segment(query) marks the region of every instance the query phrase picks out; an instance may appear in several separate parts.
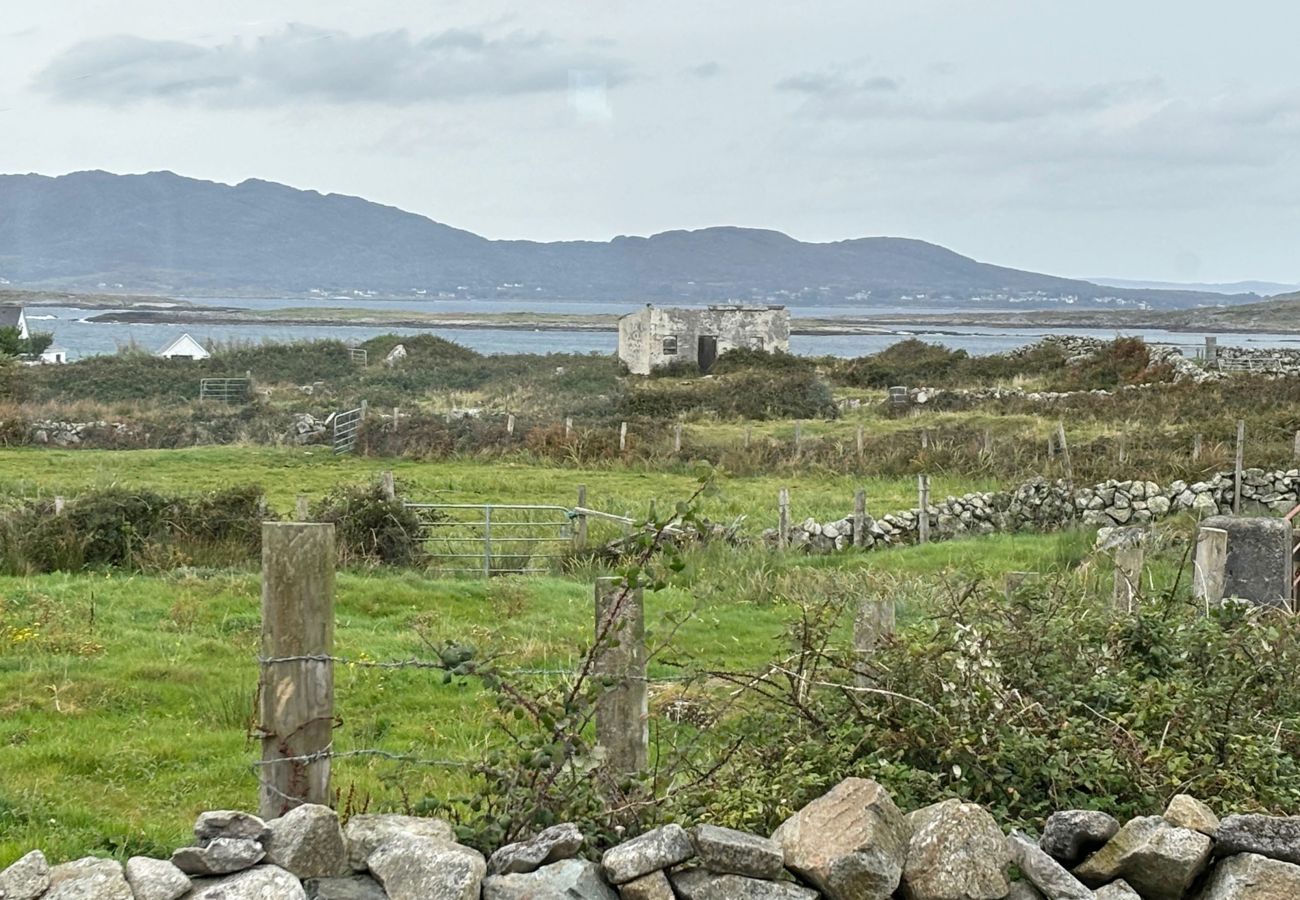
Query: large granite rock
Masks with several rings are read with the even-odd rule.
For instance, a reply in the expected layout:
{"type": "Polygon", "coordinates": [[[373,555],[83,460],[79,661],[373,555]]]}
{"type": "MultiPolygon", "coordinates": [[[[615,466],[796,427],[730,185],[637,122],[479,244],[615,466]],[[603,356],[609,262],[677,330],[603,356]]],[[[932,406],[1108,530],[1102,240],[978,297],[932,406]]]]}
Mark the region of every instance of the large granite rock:
{"type": "Polygon", "coordinates": [[[488,876],[482,883],[482,900],[542,900],[546,898],[562,898],[566,900],[617,900],[618,894],[602,879],[599,865],[586,860],[565,859],[530,872],[488,876]]]}
{"type": "Polygon", "coordinates": [[[219,837],[210,840],[205,846],[195,846],[179,848],[172,855],[171,862],[183,872],[192,876],[218,876],[248,869],[260,862],[266,855],[261,843],[248,839],[219,837]]]}
{"type": "Polygon", "coordinates": [[[399,835],[406,835],[429,838],[448,843],[455,843],[455,834],[450,824],[440,819],[393,814],[359,814],[349,818],[344,829],[344,833],[348,848],[348,864],[354,871],[365,871],[367,858],[384,842],[399,835]]]}
{"type": "Polygon", "coordinates": [[[1024,881],[1019,881],[1011,884],[1009,892],[1007,896],[1007,900],[1045,900],[1044,896],[1038,889],[1028,882],[1024,881]]]}
{"type": "Polygon", "coordinates": [[[817,900],[819,895],[816,891],[792,883],[756,879],[734,874],[717,874],[698,868],[671,874],[670,879],[680,900],[817,900]]]}
{"type": "Polygon", "coordinates": [[[716,874],[734,874],[763,879],[777,879],[784,873],[784,855],[781,846],[772,840],[731,829],[710,825],[701,825],[694,828],[690,832],[700,866],[716,874]]]}
{"type": "Polygon", "coordinates": [[[1093,893],[1034,841],[1021,832],[1013,831],[1008,838],[1008,845],[1013,862],[1020,870],[1024,878],[1048,900],[1093,900],[1093,893]]]}
{"type": "Polygon", "coordinates": [[[1088,810],[1065,810],[1056,812],[1049,816],[1045,823],[1040,845],[1043,850],[1066,866],[1072,866],[1109,841],[1120,830],[1120,822],[1104,812],[1088,810]]]}
{"type": "Polygon", "coordinates": [[[612,884],[619,885],[657,870],[665,869],[689,860],[695,852],[689,836],[678,824],[668,824],[652,830],[607,850],[602,857],[601,864],[608,879],[612,884]]]}
{"type": "Polygon", "coordinates": [[[50,884],[50,869],[47,859],[41,851],[34,850],[21,857],[0,873],[0,898],[7,900],[33,900],[43,894],[50,884]]]}
{"type": "Polygon", "coordinates": [[[575,856],[581,848],[584,838],[578,827],[570,822],[547,828],[530,840],[509,844],[496,850],[488,859],[487,868],[488,875],[521,874],[535,871],[543,866],[575,856]]]}
{"type": "Polygon", "coordinates": [[[367,859],[367,866],[392,900],[478,900],[482,882],[486,874],[486,862],[480,853],[462,845],[401,833],[385,842],[367,859]]]}
{"type": "Polygon", "coordinates": [[[1097,889],[1094,893],[1095,900],[1144,900],[1125,880],[1119,880],[1097,889]]]}
{"type": "Polygon", "coordinates": [[[1215,835],[1215,855],[1228,856],[1239,854],[1254,854],[1294,864],[1300,864],[1300,817],[1278,817],[1254,814],[1228,816],[1222,819],[1215,835]]]}
{"type": "Polygon", "coordinates": [[[1086,884],[1096,887],[1123,878],[1146,900],[1179,900],[1204,869],[1210,857],[1212,842],[1210,838],[1198,832],[1172,826],[1161,817],[1152,816],[1136,818],[1125,824],[1109,842],[1075,869],[1075,875],[1086,884]]]}
{"type": "Polygon", "coordinates": [[[203,847],[216,838],[229,838],[251,840],[264,844],[268,834],[266,824],[262,819],[254,815],[238,811],[220,810],[201,813],[197,819],[194,828],[196,843],[203,847]]]}
{"type": "Polygon", "coordinates": [[[1300,866],[1253,854],[1239,854],[1219,860],[1205,886],[1198,896],[1198,900],[1292,900],[1300,896],[1300,866]]]}
{"type": "Polygon", "coordinates": [[[192,886],[190,878],[170,861],[137,856],[129,859],[125,867],[125,877],[134,894],[135,900],[175,900],[189,892],[192,886]]]}
{"type": "Polygon", "coordinates": [[[388,900],[387,895],[379,884],[369,875],[351,875],[347,876],[303,880],[303,886],[308,900],[388,900]]]}
{"type": "Polygon", "coordinates": [[[1011,888],[1006,874],[1010,864],[1010,851],[1005,837],[994,818],[983,807],[953,799],[917,810],[906,817],[911,836],[902,878],[904,896],[910,900],[1003,900],[1011,888]]]}
{"type": "Polygon", "coordinates": [[[1171,825],[1196,831],[1211,837],[1216,835],[1220,822],[1216,814],[1204,802],[1185,794],[1177,794],[1170,801],[1163,815],[1164,819],[1171,825]]]}
{"type": "Polygon", "coordinates": [[[619,900],[676,900],[676,896],[665,872],[658,870],[625,883],[618,887],[619,900]]]}
{"type": "Polygon", "coordinates": [[[898,888],[905,862],[910,834],[905,820],[884,788],[872,780],[849,777],[825,795],[806,806],[777,828],[772,837],[782,847],[786,865],[833,900],[885,900],[898,888]]]}
{"type": "Polygon", "coordinates": [[[327,806],[315,804],[303,804],[266,823],[269,835],[265,845],[267,863],[281,867],[301,879],[341,876],[348,873],[347,847],[337,814],[327,806]]]}
{"type": "Polygon", "coordinates": [[[186,896],[185,900],[306,900],[306,894],[299,880],[291,874],[275,866],[263,865],[234,874],[216,878],[207,878],[194,881],[194,892],[186,896]]]}
{"type": "Polygon", "coordinates": [[[124,876],[122,865],[116,860],[88,857],[53,867],[49,872],[49,889],[42,895],[42,900],[133,900],[133,894],[124,876]]]}

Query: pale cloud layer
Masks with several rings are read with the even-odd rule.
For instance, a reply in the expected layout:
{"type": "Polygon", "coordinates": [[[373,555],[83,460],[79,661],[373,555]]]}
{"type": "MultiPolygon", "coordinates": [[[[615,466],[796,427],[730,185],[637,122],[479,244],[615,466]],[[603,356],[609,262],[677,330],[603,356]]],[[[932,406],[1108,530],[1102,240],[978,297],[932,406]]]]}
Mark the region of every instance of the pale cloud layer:
{"type": "Polygon", "coordinates": [[[170,170],[231,183],[250,177],[368,197],[493,237],[596,238],[725,223],[775,228],[812,241],[889,233],[922,238],[989,261],[1067,275],[1300,281],[1300,72],[1290,63],[1300,10],[1281,0],[1239,0],[1230,10],[1208,0],[1047,4],[1031,0],[812,0],[721,0],[717,3],[562,0],[526,5],[500,0],[382,0],[364,5],[336,0],[227,0],[222,4],[178,4],[171,0],[8,0],[0,32],[0,134],[0,171],[170,170]]]}

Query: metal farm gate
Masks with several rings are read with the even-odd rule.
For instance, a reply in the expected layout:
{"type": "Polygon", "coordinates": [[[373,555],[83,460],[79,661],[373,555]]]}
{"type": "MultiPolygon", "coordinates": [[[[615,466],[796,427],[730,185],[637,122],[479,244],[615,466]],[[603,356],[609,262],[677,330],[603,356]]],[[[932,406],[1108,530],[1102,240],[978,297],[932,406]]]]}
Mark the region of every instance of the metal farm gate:
{"type": "Polygon", "coordinates": [[[565,556],[574,539],[574,524],[580,513],[561,506],[506,504],[456,504],[406,503],[405,507],[416,512],[421,521],[420,536],[423,547],[434,566],[446,572],[487,576],[499,574],[535,574],[553,571],[555,562],[565,556]]]}
{"type": "Polygon", "coordinates": [[[201,378],[200,383],[199,399],[228,403],[243,403],[248,401],[251,390],[251,379],[246,377],[240,378],[201,378]]]}
{"type": "Polygon", "coordinates": [[[330,418],[333,429],[332,445],[335,454],[344,454],[354,451],[358,436],[366,411],[366,405],[364,401],[360,407],[351,410],[335,412],[330,418]]]}

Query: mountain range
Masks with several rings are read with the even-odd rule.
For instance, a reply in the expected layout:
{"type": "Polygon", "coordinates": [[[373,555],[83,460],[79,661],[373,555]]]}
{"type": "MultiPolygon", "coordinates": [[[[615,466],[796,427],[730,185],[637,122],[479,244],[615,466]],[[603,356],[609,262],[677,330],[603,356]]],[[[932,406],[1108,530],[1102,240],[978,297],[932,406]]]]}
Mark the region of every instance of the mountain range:
{"type": "Polygon", "coordinates": [[[317,293],[363,297],[455,297],[683,302],[798,302],[804,304],[955,306],[1019,303],[1029,307],[1126,303],[1168,309],[1255,301],[1258,295],[1108,286],[986,264],[921,240],[873,236],[827,243],[805,243],[775,231],[733,227],[666,232],[647,237],[618,236],[607,242],[491,240],[402,210],[355,197],[301,190],[258,179],[233,186],[183,177],[167,171],[128,176],[90,170],[62,176],[0,175],[0,278],[15,286],[68,290],[113,290],[180,295],[277,296],[317,293]]]}

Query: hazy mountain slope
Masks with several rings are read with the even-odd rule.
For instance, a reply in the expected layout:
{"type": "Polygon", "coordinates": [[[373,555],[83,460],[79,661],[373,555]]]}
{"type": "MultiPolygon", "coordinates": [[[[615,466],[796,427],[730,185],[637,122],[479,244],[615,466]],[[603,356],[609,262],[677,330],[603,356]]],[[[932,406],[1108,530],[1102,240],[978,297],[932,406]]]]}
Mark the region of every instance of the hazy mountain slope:
{"type": "Polygon", "coordinates": [[[810,245],[773,231],[725,227],[589,242],[492,241],[398,209],[352,197],[320,194],[253,179],[232,187],[164,172],[122,176],[101,172],[83,172],[55,178],[35,175],[0,176],[0,276],[16,284],[91,290],[103,284],[133,291],[302,293],[314,288],[332,291],[359,289],[405,295],[416,289],[492,297],[665,300],[783,300],[797,293],[802,302],[838,302],[871,291],[871,300],[888,301],[920,293],[947,295],[955,302],[1005,292],[1022,296],[1126,297],[1169,308],[1250,299],[1181,292],[1117,289],[985,264],[922,241],[881,236],[810,245]]]}

